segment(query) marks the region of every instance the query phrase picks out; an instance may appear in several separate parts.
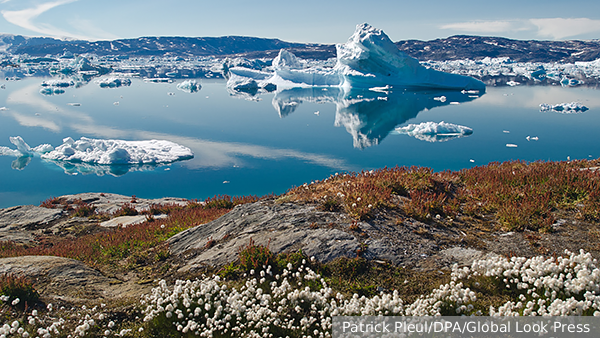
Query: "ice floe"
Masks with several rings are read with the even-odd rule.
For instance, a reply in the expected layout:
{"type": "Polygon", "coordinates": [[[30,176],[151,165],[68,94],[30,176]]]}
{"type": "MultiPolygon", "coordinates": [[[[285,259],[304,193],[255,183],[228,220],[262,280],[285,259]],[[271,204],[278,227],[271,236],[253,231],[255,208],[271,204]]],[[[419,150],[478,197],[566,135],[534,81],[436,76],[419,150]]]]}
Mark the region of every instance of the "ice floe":
{"type": "Polygon", "coordinates": [[[418,124],[411,124],[401,127],[396,128],[395,132],[399,134],[404,134],[415,137],[420,140],[431,142],[441,142],[450,140],[455,138],[467,136],[472,134],[473,130],[468,127],[441,121],[440,123],[432,122],[425,122],[418,124]]]}
{"type": "Polygon", "coordinates": [[[42,154],[41,157],[45,159],[78,162],[105,164],[133,164],[156,163],[167,163],[192,158],[193,154],[190,149],[170,141],[162,140],[128,141],[120,140],[92,139],[83,137],[79,140],[75,141],[69,137],[63,140],[63,144],[57,147],[52,151],[42,154]]]}
{"type": "Polygon", "coordinates": [[[179,90],[189,93],[193,93],[198,92],[201,88],[202,86],[195,80],[186,80],[182,82],[178,84],[177,84],[176,88],[179,90]]]}
{"type": "Polygon", "coordinates": [[[578,102],[571,102],[569,103],[561,103],[553,105],[544,103],[540,105],[540,111],[545,112],[552,111],[566,113],[578,113],[586,111],[590,109],[578,102]]]}
{"type": "Polygon", "coordinates": [[[110,76],[112,77],[101,78],[95,81],[102,88],[115,88],[123,86],[130,86],[131,84],[131,80],[127,78],[118,77],[110,76]]]}
{"type": "Polygon", "coordinates": [[[84,137],[76,141],[69,137],[65,138],[62,145],[55,148],[48,144],[42,144],[32,149],[20,136],[10,137],[10,142],[17,148],[0,147],[0,155],[19,157],[31,157],[37,153],[42,158],[47,160],[106,165],[123,164],[135,165],[168,163],[193,158],[193,152],[187,147],[165,140],[154,140],[132,141],[104,139],[93,139],[84,137]]]}
{"type": "Polygon", "coordinates": [[[272,61],[271,71],[265,71],[260,69],[232,66],[228,63],[224,64],[223,68],[228,78],[227,87],[235,91],[250,92],[255,92],[269,84],[274,84],[278,89],[301,87],[328,86],[342,87],[348,89],[353,88],[382,90],[390,91],[392,87],[411,88],[427,88],[469,90],[485,90],[485,86],[482,82],[471,77],[446,73],[423,67],[417,59],[411,57],[399,50],[384,32],[367,24],[357,25],[355,33],[350,37],[347,43],[337,45],[337,62],[333,68],[318,66],[309,66],[288,51],[282,49],[278,56],[272,61]]]}

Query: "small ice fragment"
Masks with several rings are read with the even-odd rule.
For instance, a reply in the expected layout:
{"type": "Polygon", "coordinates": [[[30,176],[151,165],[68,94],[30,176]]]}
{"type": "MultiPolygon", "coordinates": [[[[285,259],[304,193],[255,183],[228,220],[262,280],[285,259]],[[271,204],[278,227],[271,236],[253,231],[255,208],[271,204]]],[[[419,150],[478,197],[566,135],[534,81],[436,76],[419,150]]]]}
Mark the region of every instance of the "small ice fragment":
{"type": "Polygon", "coordinates": [[[390,92],[392,87],[389,85],[385,85],[387,86],[379,87],[372,87],[368,89],[371,91],[387,93],[390,92]]]}
{"type": "Polygon", "coordinates": [[[507,144],[506,143],[506,147],[513,148],[519,147],[515,144],[509,144],[511,143],[507,144]]]}

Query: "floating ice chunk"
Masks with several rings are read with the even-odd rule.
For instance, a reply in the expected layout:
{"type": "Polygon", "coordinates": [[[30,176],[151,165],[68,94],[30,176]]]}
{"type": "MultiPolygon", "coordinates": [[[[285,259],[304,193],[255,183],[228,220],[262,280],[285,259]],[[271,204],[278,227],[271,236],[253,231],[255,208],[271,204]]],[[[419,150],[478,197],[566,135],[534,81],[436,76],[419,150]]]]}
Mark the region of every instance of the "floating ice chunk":
{"type": "Polygon", "coordinates": [[[255,94],[257,93],[259,87],[257,82],[252,78],[245,77],[239,76],[233,73],[228,80],[227,87],[237,91],[255,94]]]}
{"type": "Polygon", "coordinates": [[[146,78],[143,80],[147,82],[158,83],[172,83],[173,81],[173,79],[169,78],[146,78]]]}
{"type": "Polygon", "coordinates": [[[186,80],[182,82],[178,84],[177,84],[176,88],[179,90],[189,93],[193,93],[197,92],[201,89],[201,85],[195,80],[186,80]]]}
{"type": "Polygon", "coordinates": [[[18,151],[24,156],[31,156],[32,154],[32,150],[28,144],[19,136],[15,136],[17,137],[9,137],[11,143],[15,145],[16,146],[18,151]]]}
{"type": "Polygon", "coordinates": [[[584,112],[590,109],[578,102],[572,102],[570,103],[560,103],[555,105],[545,104],[540,104],[540,111],[545,112],[552,111],[565,113],[567,114],[584,112]]]}
{"type": "Polygon", "coordinates": [[[41,83],[41,86],[46,87],[69,87],[74,85],[75,84],[72,80],[60,79],[53,79],[49,80],[46,80],[41,83]]]}
{"type": "Polygon", "coordinates": [[[103,78],[96,80],[96,83],[102,88],[115,88],[123,86],[130,86],[131,84],[131,80],[127,78],[115,77],[105,77],[107,78],[103,78]]]}
{"type": "Polygon", "coordinates": [[[40,94],[48,96],[53,95],[57,95],[66,93],[64,92],[66,91],[60,88],[57,88],[45,87],[40,90],[40,94]]]}
{"type": "Polygon", "coordinates": [[[300,69],[305,68],[301,62],[295,55],[284,49],[281,49],[277,57],[273,58],[272,65],[273,69],[277,70],[290,69],[300,69]]]}
{"type": "Polygon", "coordinates": [[[63,140],[63,144],[51,151],[41,155],[42,158],[53,160],[91,163],[102,164],[128,164],[167,163],[192,158],[194,153],[188,148],[166,140],[131,141],[117,140],[91,139],[83,137],[79,140],[75,141],[70,137],[63,140]]]}
{"type": "Polygon", "coordinates": [[[519,146],[515,144],[514,144],[506,144],[506,147],[513,148],[515,148],[519,146]]]}
{"type": "Polygon", "coordinates": [[[389,93],[391,91],[392,87],[388,85],[381,87],[373,87],[368,89],[371,91],[386,93],[389,93]]]}
{"type": "Polygon", "coordinates": [[[419,124],[410,124],[403,127],[399,127],[395,129],[396,133],[409,135],[421,140],[424,140],[430,142],[434,142],[447,141],[454,138],[471,135],[473,131],[471,128],[442,121],[441,123],[430,122],[426,122],[419,124]]]}
{"type": "Polygon", "coordinates": [[[32,149],[19,135],[15,137],[10,137],[9,139],[12,144],[16,146],[17,149],[13,149],[6,147],[0,147],[0,156],[28,157],[32,157],[36,153],[42,153],[53,149],[51,145],[47,144],[43,144],[38,146],[32,149]]]}
{"type": "Polygon", "coordinates": [[[30,149],[33,151],[37,153],[43,154],[51,151],[54,150],[54,147],[49,144],[42,144],[30,149]]]}

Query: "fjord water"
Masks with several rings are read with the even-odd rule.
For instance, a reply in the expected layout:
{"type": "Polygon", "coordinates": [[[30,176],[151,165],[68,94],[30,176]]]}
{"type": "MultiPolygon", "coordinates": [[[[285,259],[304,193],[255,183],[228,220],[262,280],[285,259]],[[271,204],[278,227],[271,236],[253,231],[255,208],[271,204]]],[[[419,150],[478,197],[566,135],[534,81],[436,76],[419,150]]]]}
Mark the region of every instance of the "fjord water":
{"type": "Polygon", "coordinates": [[[528,161],[596,158],[600,156],[600,113],[600,90],[585,87],[565,88],[553,86],[488,87],[484,95],[455,92],[393,90],[389,93],[368,91],[345,93],[334,88],[297,89],[255,96],[234,96],[226,90],[224,80],[198,80],[203,88],[195,94],[177,90],[176,83],[151,83],[135,78],[130,86],[115,88],[101,88],[93,82],[78,88],[67,87],[64,94],[47,96],[39,94],[41,78],[27,78],[23,80],[5,82],[6,89],[0,90],[0,105],[8,109],[0,111],[0,146],[11,146],[8,136],[20,136],[32,147],[44,143],[59,146],[65,137],[135,140],[164,139],[189,147],[194,153],[194,159],[158,166],[93,166],[43,160],[38,156],[31,158],[0,157],[0,207],[37,203],[52,196],[85,192],[109,192],[148,198],[171,196],[202,199],[219,194],[236,195],[282,193],[293,186],[324,178],[337,172],[369,170],[389,166],[426,166],[437,170],[457,170],[491,162],[520,159],[528,161]],[[430,121],[451,123],[473,128],[473,135],[457,138],[445,138],[446,142],[429,142],[393,132],[396,127],[430,121]],[[578,115],[539,111],[539,103],[555,103],[579,101],[590,109],[578,115]]]}

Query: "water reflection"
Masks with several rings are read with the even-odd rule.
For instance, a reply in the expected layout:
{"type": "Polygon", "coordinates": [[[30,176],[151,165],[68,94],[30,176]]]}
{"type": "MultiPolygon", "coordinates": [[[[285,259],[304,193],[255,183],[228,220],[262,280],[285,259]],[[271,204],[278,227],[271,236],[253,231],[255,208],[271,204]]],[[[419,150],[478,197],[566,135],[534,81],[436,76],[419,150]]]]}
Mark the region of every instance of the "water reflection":
{"type": "Polygon", "coordinates": [[[309,88],[294,88],[278,92],[273,99],[272,104],[281,118],[294,112],[302,102],[323,103],[336,103],[335,127],[343,126],[352,135],[354,147],[361,149],[379,144],[395,127],[417,116],[419,112],[443,106],[471,101],[484,94],[462,91],[441,91],[437,90],[421,91],[397,90],[386,91],[358,90],[345,91],[338,88],[325,88],[313,87],[309,88]]]}
{"type": "Polygon", "coordinates": [[[49,160],[44,160],[44,162],[53,164],[63,169],[64,172],[69,175],[76,175],[80,174],[85,175],[94,175],[101,176],[108,175],[116,177],[122,176],[130,172],[143,171],[150,171],[154,170],[158,167],[165,166],[165,165],[150,164],[136,165],[129,165],[125,164],[117,165],[105,165],[77,162],[73,162],[49,160]]]}

